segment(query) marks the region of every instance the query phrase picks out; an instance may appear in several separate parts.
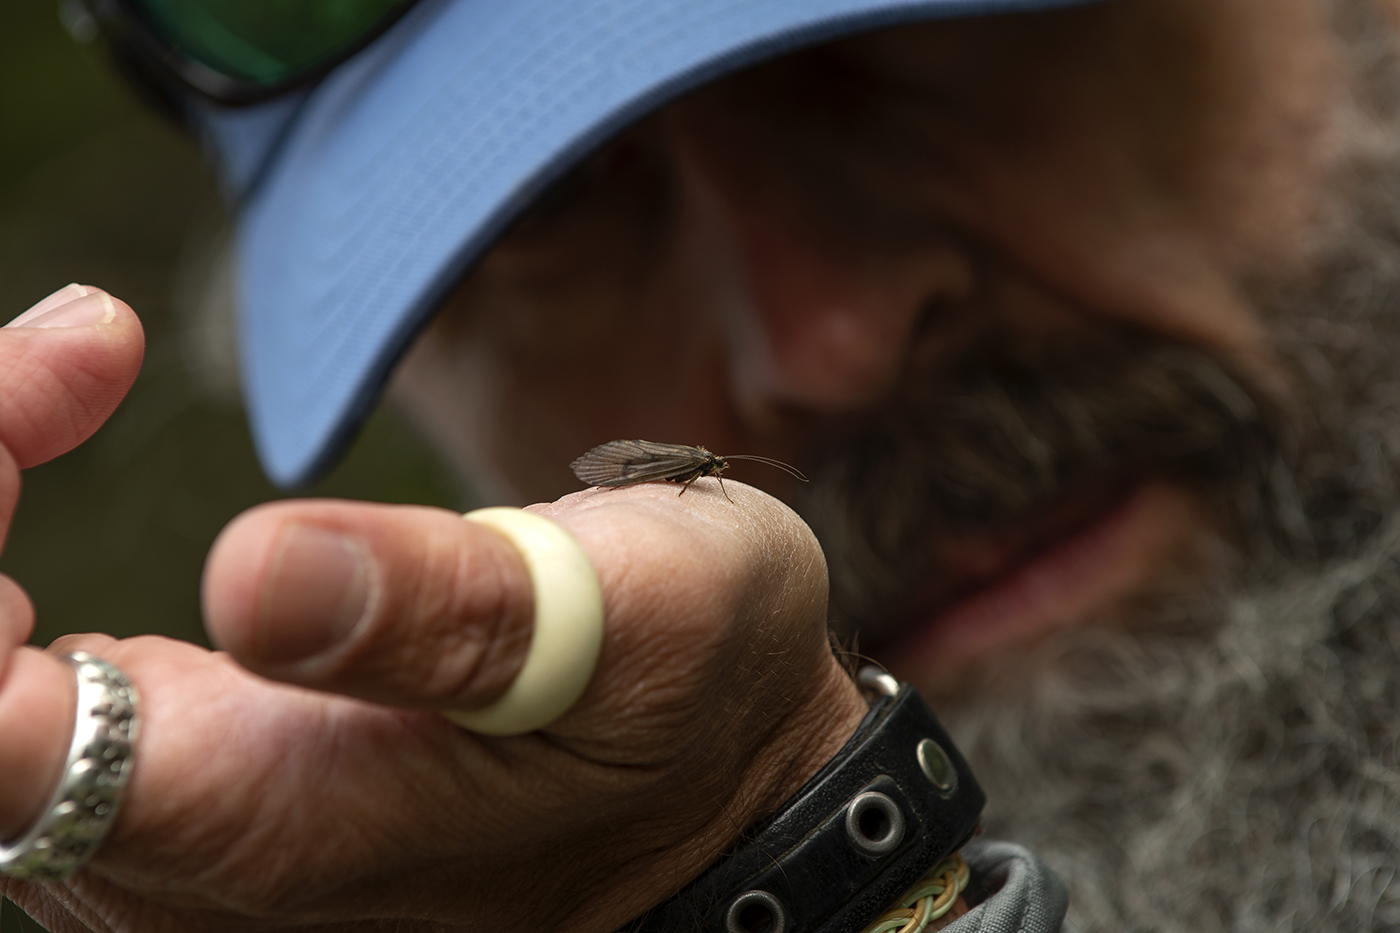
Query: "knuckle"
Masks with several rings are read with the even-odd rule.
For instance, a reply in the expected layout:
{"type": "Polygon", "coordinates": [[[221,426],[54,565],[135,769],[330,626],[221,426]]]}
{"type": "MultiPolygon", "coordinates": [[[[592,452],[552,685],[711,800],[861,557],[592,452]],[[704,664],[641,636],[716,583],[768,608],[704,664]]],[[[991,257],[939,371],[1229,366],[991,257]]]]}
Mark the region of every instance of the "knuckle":
{"type": "Polygon", "coordinates": [[[502,549],[465,547],[455,528],[433,530],[424,539],[411,571],[390,587],[379,603],[350,664],[362,669],[368,664],[393,691],[426,705],[443,706],[481,698],[483,694],[504,689],[516,671],[508,662],[527,643],[533,607],[529,599],[521,600],[519,573],[502,549]],[[504,661],[508,676],[500,672],[504,661]]]}

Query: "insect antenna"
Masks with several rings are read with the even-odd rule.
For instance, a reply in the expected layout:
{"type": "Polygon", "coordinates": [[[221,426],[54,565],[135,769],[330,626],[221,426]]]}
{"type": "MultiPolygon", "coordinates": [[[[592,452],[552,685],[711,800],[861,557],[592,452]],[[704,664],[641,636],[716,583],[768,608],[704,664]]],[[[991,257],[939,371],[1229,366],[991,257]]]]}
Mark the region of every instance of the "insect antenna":
{"type": "Polygon", "coordinates": [[[779,460],[755,455],[726,455],[725,460],[744,460],[760,462],[781,469],[803,482],[810,481],[803,473],[796,468],[779,460]]]}

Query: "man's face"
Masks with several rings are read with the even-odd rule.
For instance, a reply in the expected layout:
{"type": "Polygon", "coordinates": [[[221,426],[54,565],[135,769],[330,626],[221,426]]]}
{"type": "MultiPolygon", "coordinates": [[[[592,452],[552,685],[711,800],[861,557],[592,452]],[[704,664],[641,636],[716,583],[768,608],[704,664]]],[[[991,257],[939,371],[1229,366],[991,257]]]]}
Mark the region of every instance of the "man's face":
{"type": "Polygon", "coordinates": [[[861,646],[931,695],[989,791],[988,830],[1033,846],[1070,884],[1072,920],[1088,928],[1221,929],[1400,924],[1400,901],[1386,879],[1400,857],[1397,664],[1400,548],[1388,530],[1400,509],[1396,304],[1400,301],[1400,141],[1395,53],[1382,8],[1364,0],[1121,0],[1047,13],[910,26],[844,41],[741,74],[672,106],[614,142],[547,197],[471,274],[401,372],[399,395],[485,493],[519,501],[548,499],[578,487],[566,464],[601,441],[638,437],[791,460],[813,476],[809,487],[753,463],[733,474],[793,502],[820,534],[832,569],[832,615],[861,646]]]}
{"type": "Polygon", "coordinates": [[[1258,409],[1288,408],[1290,385],[1249,287],[1305,270],[1331,211],[1346,77],[1323,5],[1307,0],[1128,0],[1042,14],[923,24],[855,38],[753,70],[679,102],[612,144],[552,193],[475,271],[405,370],[419,409],[487,491],[518,502],[548,499],[578,487],[566,464],[603,440],[639,437],[784,458],[816,474],[810,491],[756,465],[735,473],[802,506],[826,541],[833,564],[835,615],[905,674],[943,676],[998,645],[1101,612],[1200,562],[1204,537],[1237,535],[1216,501],[1234,480],[1219,448],[1267,441],[1267,411],[1198,425],[1225,405],[1218,392],[1244,392],[1258,409]],[[1079,406],[1084,424],[1034,425],[1026,437],[1008,436],[1039,407],[1079,406]],[[1178,346],[1205,352],[1215,366],[1171,355],[1178,346]],[[1019,381],[1024,402],[992,396],[1019,381]],[[1197,384],[1174,392],[1184,369],[1197,384]]]}

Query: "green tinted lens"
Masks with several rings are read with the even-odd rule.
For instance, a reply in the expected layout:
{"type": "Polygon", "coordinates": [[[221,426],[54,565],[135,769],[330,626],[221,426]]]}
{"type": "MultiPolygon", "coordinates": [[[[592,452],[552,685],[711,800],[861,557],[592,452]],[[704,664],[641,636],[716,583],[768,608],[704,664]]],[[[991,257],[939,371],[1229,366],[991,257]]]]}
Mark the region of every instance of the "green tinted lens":
{"type": "Polygon", "coordinates": [[[153,26],[183,55],[227,77],[266,87],[275,87],[331,63],[373,34],[389,17],[414,0],[136,0],[153,26]]]}

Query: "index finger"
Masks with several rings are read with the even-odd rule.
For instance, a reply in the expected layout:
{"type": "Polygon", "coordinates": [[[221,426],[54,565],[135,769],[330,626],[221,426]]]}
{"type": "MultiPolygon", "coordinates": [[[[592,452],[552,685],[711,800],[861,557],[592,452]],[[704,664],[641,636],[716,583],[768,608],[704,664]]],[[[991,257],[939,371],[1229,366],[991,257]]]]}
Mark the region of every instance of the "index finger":
{"type": "Polygon", "coordinates": [[[91,435],[109,416],[127,392],[139,371],[144,351],[144,339],[140,323],[129,306],[98,288],[74,284],[59,290],[0,329],[0,445],[7,449],[20,470],[44,462],[72,449],[91,435]]]}

